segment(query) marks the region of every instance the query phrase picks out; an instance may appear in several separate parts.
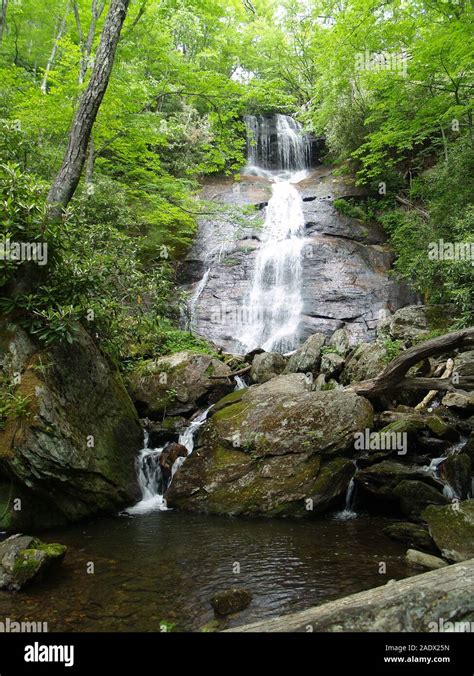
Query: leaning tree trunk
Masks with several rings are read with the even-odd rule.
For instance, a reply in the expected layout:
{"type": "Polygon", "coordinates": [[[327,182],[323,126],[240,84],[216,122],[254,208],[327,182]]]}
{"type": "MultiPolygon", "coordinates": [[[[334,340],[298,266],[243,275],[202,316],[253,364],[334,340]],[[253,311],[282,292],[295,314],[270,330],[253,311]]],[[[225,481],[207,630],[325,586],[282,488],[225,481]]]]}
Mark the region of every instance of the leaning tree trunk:
{"type": "Polygon", "coordinates": [[[73,196],[79,182],[86,158],[91,131],[108,85],[114,61],[115,54],[120,35],[127,12],[130,0],[112,0],[104,26],[99,46],[96,54],[94,67],[87,87],[82,97],[71,127],[68,145],[62,165],[48,194],[49,214],[51,218],[59,218],[73,196]]]}

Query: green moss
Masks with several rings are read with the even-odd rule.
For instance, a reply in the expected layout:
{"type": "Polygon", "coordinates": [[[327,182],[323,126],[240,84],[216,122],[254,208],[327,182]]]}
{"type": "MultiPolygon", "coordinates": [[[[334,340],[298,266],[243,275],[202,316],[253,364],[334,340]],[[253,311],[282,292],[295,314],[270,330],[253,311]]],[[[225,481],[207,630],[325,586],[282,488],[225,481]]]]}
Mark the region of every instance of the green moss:
{"type": "Polygon", "coordinates": [[[248,462],[248,456],[241,451],[234,449],[229,449],[219,445],[213,449],[213,471],[220,471],[232,465],[244,463],[248,462]]]}
{"type": "Polygon", "coordinates": [[[450,425],[445,422],[440,416],[436,415],[431,415],[426,418],[426,424],[429,428],[437,437],[442,437],[450,433],[451,428],[450,425]]]}

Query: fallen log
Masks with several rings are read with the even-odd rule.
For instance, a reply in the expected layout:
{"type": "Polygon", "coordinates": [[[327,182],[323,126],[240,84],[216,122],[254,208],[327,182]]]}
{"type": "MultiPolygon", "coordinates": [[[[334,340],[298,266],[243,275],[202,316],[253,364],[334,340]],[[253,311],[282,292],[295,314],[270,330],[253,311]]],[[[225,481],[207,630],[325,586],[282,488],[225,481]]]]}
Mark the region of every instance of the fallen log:
{"type": "MultiPolygon", "coordinates": [[[[227,632],[363,632],[367,631],[408,632],[456,631],[456,623],[464,623],[464,631],[474,629],[474,596],[472,592],[474,584],[474,558],[461,563],[396,581],[391,581],[382,586],[355,594],[302,611],[229,629],[227,632]]],[[[458,624],[457,631],[463,631],[462,627],[458,624]]]]}
{"type": "Polygon", "coordinates": [[[345,390],[370,398],[390,390],[403,388],[429,390],[443,390],[472,389],[472,378],[461,378],[455,383],[453,379],[447,378],[407,378],[406,374],[411,367],[429,357],[440,355],[450,350],[469,347],[474,344],[474,328],[469,328],[440,336],[423,342],[404,351],[391,362],[380,375],[375,378],[358,383],[354,383],[346,387],[345,390]]]}

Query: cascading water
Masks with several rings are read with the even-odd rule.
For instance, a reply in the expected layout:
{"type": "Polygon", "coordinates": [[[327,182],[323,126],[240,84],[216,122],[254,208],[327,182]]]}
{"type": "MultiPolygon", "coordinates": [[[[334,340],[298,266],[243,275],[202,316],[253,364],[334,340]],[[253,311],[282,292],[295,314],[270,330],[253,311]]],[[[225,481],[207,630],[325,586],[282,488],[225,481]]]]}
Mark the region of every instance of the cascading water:
{"type": "MultiPolygon", "coordinates": [[[[163,494],[164,490],[164,483],[160,466],[160,457],[165,447],[154,449],[149,449],[149,435],[145,430],[144,437],[144,446],[137,460],[138,472],[138,482],[142,495],[140,502],[126,510],[127,514],[133,515],[142,514],[157,510],[166,511],[168,508],[163,494]]],[[[194,449],[194,442],[196,433],[206,420],[210,407],[196,416],[193,420],[179,437],[179,443],[186,448],[189,456],[194,449]]],[[[185,457],[178,457],[174,463],[171,472],[171,480],[186,459],[185,457]]]]}
{"type": "Polygon", "coordinates": [[[297,122],[286,116],[278,115],[272,128],[267,118],[246,117],[246,122],[249,139],[247,172],[257,173],[273,180],[272,195],[265,212],[265,220],[261,236],[261,245],[257,253],[250,293],[243,299],[240,311],[242,330],[238,340],[243,352],[259,347],[269,351],[287,352],[297,347],[298,327],[303,307],[302,294],[302,254],[305,243],[304,234],[304,219],[302,198],[293,184],[304,177],[310,162],[310,145],[297,122]]]}
{"type": "Polygon", "coordinates": [[[442,468],[447,459],[451,456],[460,453],[463,449],[467,442],[467,438],[463,438],[458,442],[453,444],[446,454],[432,459],[429,465],[423,467],[424,471],[438,481],[443,484],[443,495],[452,502],[462,500],[462,496],[458,495],[455,488],[452,486],[443,474],[442,468]]]}

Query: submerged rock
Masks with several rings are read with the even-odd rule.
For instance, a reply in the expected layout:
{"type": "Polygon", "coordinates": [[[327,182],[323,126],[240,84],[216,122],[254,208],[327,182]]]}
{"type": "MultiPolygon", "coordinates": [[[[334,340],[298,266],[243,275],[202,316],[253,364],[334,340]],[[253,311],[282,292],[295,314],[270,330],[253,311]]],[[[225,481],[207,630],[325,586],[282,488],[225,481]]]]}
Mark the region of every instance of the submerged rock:
{"type": "Polygon", "coordinates": [[[252,594],[245,589],[239,588],[230,588],[232,589],[225,590],[214,595],[211,600],[211,604],[214,610],[217,615],[224,616],[244,610],[248,607],[252,600],[252,594]]]}
{"type": "Polygon", "coordinates": [[[278,516],[309,516],[327,509],[344,494],[355,470],[352,460],[341,456],[353,454],[354,433],[372,424],[373,412],[370,402],[360,397],[341,391],[316,392],[305,390],[306,379],[302,374],[276,377],[266,384],[233,393],[216,404],[216,411],[201,431],[196,449],[177,472],[166,496],[169,506],[210,513],[278,516]]]}
{"type": "Polygon", "coordinates": [[[427,522],[430,534],[443,556],[450,560],[458,562],[474,558],[474,500],[470,499],[459,503],[454,503],[443,507],[429,506],[422,512],[422,518],[427,522]]]}
{"type": "Polygon", "coordinates": [[[10,413],[0,431],[0,485],[4,482],[8,487],[0,491],[5,503],[0,506],[0,526],[8,529],[33,527],[42,528],[82,519],[98,513],[115,511],[137,500],[139,496],[136,474],[135,458],[142,445],[143,433],[135,410],[118,374],[100,352],[89,335],[81,327],[77,328],[76,341],[72,344],[58,344],[48,347],[36,344],[20,327],[4,322],[0,325],[0,363],[6,376],[19,375],[14,394],[25,401],[25,411],[20,414],[10,413]]]}
{"type": "Polygon", "coordinates": [[[15,535],[0,543],[0,589],[11,591],[18,591],[31,582],[54,563],[62,560],[66,552],[66,546],[59,544],[46,544],[35,538],[23,535],[15,535]]]}
{"type": "Polygon", "coordinates": [[[233,390],[235,383],[229,377],[231,370],[227,365],[209,354],[182,351],[147,363],[130,374],[128,378],[129,390],[140,414],[155,420],[161,420],[164,414],[171,416],[189,415],[201,406],[215,402],[227,393],[233,390]]]}
{"type": "Polygon", "coordinates": [[[383,530],[384,534],[391,539],[407,544],[410,548],[423,550],[429,552],[436,552],[438,551],[426,527],[421,525],[408,522],[399,522],[386,527],[383,530]]]}
{"type": "Polygon", "coordinates": [[[286,360],[280,353],[273,353],[263,352],[255,356],[252,363],[250,374],[253,383],[264,383],[273,378],[283,373],[286,366],[286,360]]]}

